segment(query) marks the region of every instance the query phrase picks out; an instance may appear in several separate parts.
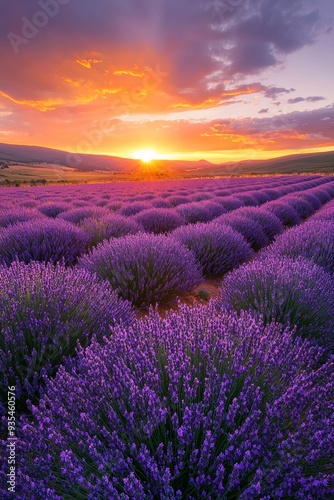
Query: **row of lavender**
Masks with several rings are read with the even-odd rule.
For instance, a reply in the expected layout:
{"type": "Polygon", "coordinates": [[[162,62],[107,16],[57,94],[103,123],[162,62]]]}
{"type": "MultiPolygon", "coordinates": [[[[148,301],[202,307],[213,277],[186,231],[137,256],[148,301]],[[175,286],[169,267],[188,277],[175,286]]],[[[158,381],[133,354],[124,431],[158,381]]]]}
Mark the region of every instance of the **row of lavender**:
{"type": "Polygon", "coordinates": [[[47,387],[38,407],[33,408],[33,420],[24,420],[17,447],[18,464],[17,489],[20,498],[49,499],[77,498],[100,499],[161,499],[238,498],[243,500],[276,499],[322,500],[333,496],[333,430],[334,418],[333,357],[327,358],[323,350],[277,324],[264,325],[249,313],[237,314],[218,310],[213,304],[194,308],[182,307],[178,313],[169,313],[165,320],[153,314],[129,327],[117,326],[103,343],[94,342],[86,350],[80,349],[76,357],[60,368],[55,378],[47,380],[47,387]]]}
{"type": "Polygon", "coordinates": [[[247,180],[225,180],[205,181],[203,186],[193,181],[178,183],[172,188],[167,189],[166,183],[155,183],[155,190],[145,191],[145,184],[141,183],[134,186],[130,184],[126,196],[124,184],[117,184],[110,187],[102,186],[84,186],[80,190],[66,187],[18,190],[6,190],[0,205],[0,226],[5,227],[14,223],[40,218],[41,214],[53,218],[58,218],[78,225],[88,218],[93,218],[83,226],[92,238],[92,244],[97,243],[100,236],[105,238],[133,233],[143,229],[154,232],[162,232],[174,229],[180,225],[187,223],[207,222],[222,214],[245,205],[256,206],[290,193],[295,193],[329,182],[328,178],[312,178],[307,180],[298,177],[291,179],[291,184],[287,185],[287,179],[279,178],[268,187],[268,179],[256,179],[252,184],[247,180]],[[100,226],[96,227],[95,218],[104,219],[100,226]],[[143,189],[144,193],[138,196],[138,185],[143,189]],[[94,239],[94,230],[103,234],[97,234],[97,242],[94,239]],[[111,215],[119,215],[121,219],[110,218],[111,215]],[[127,223],[123,217],[130,217],[127,223]],[[135,220],[130,216],[136,216],[135,220]]]}
{"type": "MultiPolygon", "coordinates": [[[[325,355],[321,349],[301,342],[287,329],[267,323],[249,314],[241,314],[241,318],[214,305],[193,309],[183,308],[179,314],[172,313],[164,321],[154,314],[142,322],[135,322],[128,303],[117,298],[105,282],[103,291],[95,277],[83,270],[34,263],[27,266],[15,263],[10,270],[2,269],[2,299],[11,290],[6,309],[14,330],[4,329],[10,338],[17,335],[17,342],[4,352],[2,362],[11,361],[2,371],[16,377],[22,398],[22,412],[27,395],[32,398],[40,390],[41,376],[48,375],[47,390],[35,414],[35,425],[27,421],[22,442],[20,467],[22,495],[44,498],[80,497],[85,498],[164,498],[232,497],[241,494],[241,498],[287,498],[323,498],[331,491],[328,453],[333,437],[331,431],[333,408],[321,403],[315,407],[314,393],[333,402],[332,386],[323,382],[332,376],[332,366],[328,361],[318,369],[325,355]],[[84,347],[93,342],[87,350],[80,349],[78,358],[66,361],[53,382],[53,376],[63,356],[74,352],[77,337],[84,347]],[[109,324],[112,329],[111,339],[102,341],[109,324]],[[41,352],[47,361],[39,374],[41,352]],[[316,424],[320,431],[311,437],[311,426],[316,424]],[[289,461],[284,463],[285,452],[291,454],[289,461]],[[128,322],[119,327],[115,326],[120,320],[128,322]],[[37,332],[39,340],[31,350],[37,332]],[[326,422],[319,421],[322,413],[326,422]],[[14,372],[22,366],[22,373],[14,372]],[[300,418],[305,425],[300,429],[300,418]],[[15,360],[18,351],[21,359],[15,360]]],[[[262,230],[270,242],[283,228],[275,217],[269,220],[267,209],[249,209],[253,221],[258,211],[263,221],[262,230]]],[[[280,210],[284,218],[292,207],[284,199],[280,210]]],[[[327,195],[321,190],[319,204],[332,196],[329,185],[327,195]]],[[[213,223],[182,228],[207,230],[213,223]]],[[[294,225],[306,215],[297,211],[294,225]]],[[[172,240],[169,236],[149,236],[156,245],[157,237],[172,240]]],[[[324,284],[330,291],[334,286],[326,279],[324,284]]]]}
{"type": "MultiPolygon", "coordinates": [[[[84,219],[79,228],[73,222],[56,220],[41,215],[33,220],[11,225],[0,233],[0,262],[9,266],[15,259],[27,263],[33,261],[57,263],[63,261],[68,267],[77,263],[82,267],[108,281],[120,297],[128,300],[137,307],[144,308],[157,302],[167,302],[177,295],[194,289],[204,277],[219,276],[233,269],[253,256],[254,252],[269,244],[287,226],[296,225],[334,196],[334,182],[330,179],[319,179],[298,183],[304,190],[294,194],[286,194],[275,200],[267,202],[259,207],[242,207],[217,217],[211,222],[186,225],[179,215],[167,209],[144,210],[135,217],[141,217],[142,226],[136,221],[114,215],[84,219]],[[87,252],[91,245],[96,244],[91,252],[87,252]],[[125,236],[126,232],[135,233],[125,236]],[[148,232],[144,232],[143,225],[148,232]]],[[[73,210],[57,216],[73,215],[73,210]]]]}
{"type": "Polygon", "coordinates": [[[181,204],[223,198],[251,191],[256,192],[266,188],[271,189],[280,186],[286,190],[286,194],[295,191],[299,184],[305,182],[326,182],[326,178],[294,176],[296,177],[222,179],[182,181],[165,181],[152,183],[120,183],[97,185],[89,185],[34,188],[10,189],[2,190],[2,200],[0,208],[9,204],[18,205],[29,208],[35,208],[41,205],[64,203],[66,209],[77,207],[84,207],[93,206],[106,207],[112,210],[119,210],[124,203],[134,204],[145,202],[152,207],[159,206],[160,202],[164,202],[162,208],[170,208],[181,204]]]}
{"type": "MultiPolygon", "coordinates": [[[[26,262],[32,260],[56,262],[62,260],[68,265],[73,265],[82,254],[102,241],[112,238],[117,238],[130,234],[145,232],[157,234],[170,232],[187,224],[215,220],[219,222],[222,215],[228,211],[240,209],[240,205],[250,204],[257,205],[266,202],[266,207],[279,217],[285,225],[292,225],[299,222],[331,197],[333,193],[331,178],[319,178],[301,182],[298,177],[293,183],[294,187],[285,186],[287,178],[278,180],[279,187],[259,190],[252,194],[246,193],[241,201],[242,193],[232,201],[224,196],[220,198],[221,204],[205,201],[197,202],[196,207],[191,203],[185,203],[174,209],[156,208],[143,210],[136,215],[125,217],[109,211],[105,208],[91,206],[82,208],[67,209],[60,213],[54,203],[41,204],[35,209],[25,209],[27,193],[31,195],[30,190],[19,192],[16,198],[17,207],[11,209],[11,205],[7,205],[0,214],[0,226],[8,228],[0,232],[0,262],[8,264],[16,259],[26,262]],[[299,190],[293,194],[285,194],[292,189],[299,190]],[[277,200],[283,196],[284,206],[277,200]],[[268,198],[276,200],[268,202],[268,198]]],[[[225,217],[221,219],[248,238],[255,250],[269,242],[258,227],[255,241],[246,229],[245,220],[225,217]]],[[[251,209],[237,212],[241,217],[251,215],[251,209]]],[[[43,193],[39,193],[39,200],[51,195],[43,193]]],[[[137,206],[133,199],[126,204],[132,207],[137,206]]],[[[14,197],[12,189],[6,199],[14,197]]],[[[80,198],[90,198],[88,195],[80,198]]],[[[7,203],[5,197],[3,203],[7,203]]],[[[57,190],[55,196],[59,195],[57,190]]]]}
{"type": "Polygon", "coordinates": [[[274,320],[286,326],[293,326],[301,336],[316,340],[330,350],[334,349],[334,286],[333,282],[334,270],[334,204],[332,200],[305,222],[276,237],[274,243],[260,252],[252,262],[245,264],[227,275],[223,281],[218,303],[223,307],[238,312],[249,310],[258,315],[268,324],[274,320]]]}
{"type": "MultiPolygon", "coordinates": [[[[36,398],[40,390],[43,376],[54,374],[63,357],[73,354],[78,340],[84,346],[88,346],[93,337],[101,339],[110,325],[120,321],[131,322],[134,317],[128,301],[141,308],[174,299],[178,295],[193,289],[202,281],[204,276],[219,276],[237,267],[254,256],[254,251],[264,247],[283,231],[284,225],[295,225],[334,195],[333,183],[328,183],[324,186],[311,188],[292,201],[289,194],[278,201],[268,202],[262,207],[247,207],[238,209],[211,222],[180,227],[170,235],[139,234],[108,240],[100,244],[90,253],[81,257],[75,269],[66,269],[61,264],[54,268],[52,256],[64,257],[63,250],[71,252],[78,249],[77,241],[70,241],[68,231],[61,247],[57,226],[46,226],[54,232],[41,232],[40,227],[25,223],[13,226],[12,231],[23,252],[15,255],[24,262],[0,268],[0,297],[2,304],[1,318],[0,361],[2,388],[0,404],[4,410],[5,387],[14,380],[17,387],[18,404],[25,410],[27,400],[36,398]],[[36,261],[27,266],[30,261],[36,261]]],[[[13,261],[13,247],[6,230],[4,234],[8,249],[8,265],[13,261]]],[[[277,308],[281,308],[281,300],[277,300],[277,308]]],[[[323,290],[328,285],[324,279],[323,290]]],[[[299,283],[298,273],[294,279],[299,283]]],[[[253,293],[249,284],[249,294],[253,293]]]]}

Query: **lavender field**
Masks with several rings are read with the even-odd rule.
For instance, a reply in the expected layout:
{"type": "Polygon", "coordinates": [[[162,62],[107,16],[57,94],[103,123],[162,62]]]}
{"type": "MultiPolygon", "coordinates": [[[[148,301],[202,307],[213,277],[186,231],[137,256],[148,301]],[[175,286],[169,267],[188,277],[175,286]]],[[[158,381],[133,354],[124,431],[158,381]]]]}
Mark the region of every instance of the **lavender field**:
{"type": "Polygon", "coordinates": [[[334,498],[334,177],[297,175],[293,176],[211,179],[14,188],[0,190],[0,398],[2,454],[0,461],[1,499],[133,499],[324,500],[334,498]],[[8,489],[8,428],[15,432],[16,485],[15,494],[8,489]],[[8,388],[15,393],[15,419],[11,419],[8,410],[8,388]],[[217,296],[212,297],[208,289],[212,280],[218,284],[217,296]]]}

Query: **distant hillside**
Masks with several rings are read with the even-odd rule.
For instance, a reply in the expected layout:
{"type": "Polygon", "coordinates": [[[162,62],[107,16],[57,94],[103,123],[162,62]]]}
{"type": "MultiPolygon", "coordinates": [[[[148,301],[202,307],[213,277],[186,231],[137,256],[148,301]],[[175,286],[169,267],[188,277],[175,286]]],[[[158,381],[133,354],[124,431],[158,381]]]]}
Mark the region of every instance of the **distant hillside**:
{"type": "Polygon", "coordinates": [[[0,144],[0,161],[5,161],[13,163],[30,164],[46,163],[60,165],[77,169],[83,171],[99,171],[122,172],[130,172],[137,169],[138,162],[136,160],[119,158],[117,157],[97,155],[72,154],[67,152],[46,148],[34,146],[24,146],[18,145],[0,144]]]}
{"type": "Polygon", "coordinates": [[[245,174],[271,174],[275,173],[282,174],[307,173],[334,173],[334,151],[328,152],[301,154],[292,155],[266,160],[255,160],[238,162],[226,164],[221,164],[217,169],[219,172],[227,169],[235,172],[236,175],[245,174]]]}
{"type": "MultiPolygon", "coordinates": [[[[17,163],[23,166],[29,166],[44,163],[67,167],[74,168],[80,171],[92,171],[126,173],[135,172],[142,168],[142,164],[139,160],[129,159],[104,155],[96,155],[74,154],[58,150],[35,146],[27,146],[4,144],[0,144],[0,161],[7,162],[13,164],[17,163]]],[[[214,165],[204,160],[198,162],[176,161],[166,161],[160,160],[154,163],[156,167],[161,166],[163,170],[172,171],[182,169],[189,169],[209,167],[214,165]]]]}
{"type": "Polygon", "coordinates": [[[79,176],[80,172],[87,173],[122,174],[126,175],[140,172],[153,171],[170,176],[182,177],[251,175],[310,173],[321,173],[334,174],[334,151],[329,152],[291,155],[268,160],[255,160],[214,164],[202,159],[196,162],[184,161],[157,160],[146,166],[138,160],[122,158],[104,155],[96,155],[72,154],[67,152],[35,146],[28,146],[0,144],[0,169],[7,165],[13,168],[18,164],[25,172],[27,168],[38,167],[42,174],[44,167],[55,165],[61,167],[75,169],[79,176]]]}

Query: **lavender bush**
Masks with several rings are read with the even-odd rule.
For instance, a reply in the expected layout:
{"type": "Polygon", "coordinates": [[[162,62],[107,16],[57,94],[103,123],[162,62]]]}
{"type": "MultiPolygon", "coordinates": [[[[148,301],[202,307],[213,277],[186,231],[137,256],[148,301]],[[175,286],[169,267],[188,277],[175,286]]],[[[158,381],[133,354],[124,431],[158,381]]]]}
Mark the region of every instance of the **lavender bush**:
{"type": "Polygon", "coordinates": [[[176,209],[184,218],[188,224],[194,224],[200,222],[207,222],[211,221],[213,217],[211,215],[209,210],[200,202],[193,202],[191,203],[183,204],[177,207],[176,209]]]}
{"type": "Polygon", "coordinates": [[[278,217],[284,226],[293,226],[299,224],[301,221],[301,217],[297,211],[286,201],[281,200],[277,200],[264,204],[263,208],[273,213],[277,217],[278,217]]]}
{"type": "MultiPolygon", "coordinates": [[[[243,206],[243,202],[240,199],[235,196],[225,196],[227,197],[222,197],[220,201],[218,202],[228,211],[230,211],[235,210],[243,206]]],[[[218,201],[216,198],[215,201],[218,201]]]]}
{"type": "Polygon", "coordinates": [[[218,223],[213,222],[209,224],[197,224],[179,228],[173,232],[173,237],[194,253],[202,268],[203,274],[207,276],[215,276],[223,274],[239,265],[247,259],[253,254],[251,247],[241,235],[229,227],[218,223]]]}
{"type": "Polygon", "coordinates": [[[70,222],[74,224],[79,224],[85,219],[93,217],[98,218],[104,217],[110,215],[110,212],[106,209],[99,207],[91,207],[87,207],[77,208],[65,211],[59,214],[58,217],[59,219],[64,220],[70,222]]]}
{"type": "Polygon", "coordinates": [[[21,207],[19,208],[1,209],[0,214],[0,227],[5,228],[9,226],[13,225],[17,223],[24,222],[36,219],[39,219],[43,217],[37,210],[31,209],[26,209],[21,207]]]}
{"type": "Polygon", "coordinates": [[[211,195],[206,193],[197,193],[191,196],[191,198],[192,201],[198,202],[206,200],[210,200],[211,199],[211,195]]]}
{"type": "Polygon", "coordinates": [[[134,217],[135,221],[141,225],[146,232],[157,234],[166,233],[170,232],[186,223],[185,219],[174,209],[154,208],[142,211],[134,217]]]}
{"type": "Polygon", "coordinates": [[[294,195],[290,194],[283,199],[290,204],[297,212],[300,216],[302,218],[306,218],[310,216],[314,211],[314,209],[311,203],[305,199],[303,199],[299,194],[294,195]]]}
{"type": "Polygon", "coordinates": [[[173,206],[169,202],[161,197],[154,198],[151,202],[152,207],[159,208],[170,208],[173,206]]]}
{"type": "Polygon", "coordinates": [[[85,252],[88,241],[86,236],[83,231],[69,223],[64,221],[43,218],[25,222],[11,226],[4,230],[0,234],[0,264],[5,264],[9,265],[12,261],[18,260],[27,263],[33,260],[37,261],[54,262],[63,261],[67,265],[73,265],[77,260],[78,256],[85,252]]]}
{"type": "Polygon", "coordinates": [[[132,202],[128,201],[130,202],[125,203],[120,207],[119,212],[121,215],[126,216],[131,216],[135,215],[140,212],[149,208],[150,208],[150,206],[148,202],[138,202],[134,201],[132,202]]]}
{"type": "Polygon", "coordinates": [[[272,256],[268,258],[245,265],[229,274],[223,282],[217,304],[223,307],[231,308],[236,311],[249,310],[263,317],[266,325],[274,320],[286,326],[292,325],[296,327],[299,334],[305,337],[315,338],[329,347],[334,346],[334,282],[330,275],[316,265],[302,258],[293,259],[272,256]]]}
{"type": "Polygon", "coordinates": [[[313,189],[313,193],[317,196],[319,200],[323,203],[329,202],[332,198],[333,196],[326,188],[326,186],[322,187],[318,187],[313,189]]]}
{"type": "Polygon", "coordinates": [[[176,207],[183,204],[189,204],[191,201],[190,197],[184,195],[180,196],[174,195],[175,196],[171,196],[166,199],[167,202],[174,207],[176,207]]]}
{"type": "Polygon", "coordinates": [[[210,220],[212,220],[228,212],[227,211],[220,203],[217,203],[213,201],[206,201],[202,203],[201,202],[202,207],[206,209],[209,213],[210,216],[210,220]]]}
{"type": "Polygon", "coordinates": [[[247,193],[238,193],[237,196],[242,202],[243,205],[246,206],[255,206],[259,204],[256,197],[253,193],[245,192],[247,193]]]}
{"type": "Polygon", "coordinates": [[[98,218],[94,217],[88,218],[83,220],[80,226],[89,238],[89,244],[91,247],[96,245],[106,239],[108,240],[112,238],[119,238],[131,234],[136,234],[144,229],[137,222],[131,218],[115,214],[115,215],[110,214],[110,215],[98,218]]]}
{"type": "Polygon", "coordinates": [[[48,217],[55,218],[60,214],[67,211],[70,211],[72,207],[69,203],[61,202],[57,203],[55,202],[53,203],[48,203],[42,204],[38,206],[38,211],[47,216],[48,217]]]}
{"type": "Polygon", "coordinates": [[[5,408],[7,385],[16,385],[17,403],[18,409],[25,408],[26,398],[33,399],[38,395],[44,374],[54,374],[64,356],[73,355],[78,342],[83,346],[88,346],[92,338],[101,341],[103,335],[110,335],[110,328],[121,321],[128,325],[135,320],[130,304],[119,299],[107,283],[100,283],[97,277],[82,269],[70,269],[63,266],[34,262],[27,265],[22,263],[14,262],[10,268],[0,267],[0,391],[0,414],[5,408]]]}
{"type": "Polygon", "coordinates": [[[263,191],[256,191],[252,193],[251,193],[253,198],[257,201],[256,205],[264,204],[265,203],[272,199],[271,195],[265,190],[261,190],[263,191]]]}
{"type": "Polygon", "coordinates": [[[297,196],[311,204],[313,211],[316,210],[320,209],[320,208],[322,205],[322,203],[318,196],[317,197],[315,193],[305,191],[305,192],[298,193],[297,196]]]}
{"type": "Polygon", "coordinates": [[[291,257],[296,257],[300,256],[311,261],[325,269],[328,273],[334,274],[334,223],[329,221],[321,221],[312,219],[301,225],[288,231],[276,239],[275,243],[265,251],[265,255],[277,255],[291,257]]]}
{"type": "Polygon", "coordinates": [[[323,364],[323,350],[297,338],[278,324],[264,327],[250,316],[218,313],[212,305],[193,309],[182,307],[179,313],[169,313],[165,320],[154,314],[128,328],[117,327],[112,336],[102,346],[95,343],[85,350],[80,349],[77,357],[65,368],[61,367],[55,379],[48,382],[46,393],[34,413],[34,421],[24,427],[20,445],[17,483],[22,498],[46,499],[77,498],[100,499],[197,499],[202,498],[275,499],[320,500],[332,497],[334,473],[331,449],[334,442],[334,364],[332,358],[323,364]]]}
{"type": "Polygon", "coordinates": [[[221,223],[230,227],[234,230],[241,234],[256,252],[257,251],[264,247],[269,243],[269,239],[265,234],[260,224],[254,220],[250,220],[249,218],[236,214],[232,213],[224,215],[214,220],[217,223],[221,223]]]}
{"type": "Polygon", "coordinates": [[[283,225],[277,216],[271,212],[262,207],[243,207],[235,211],[235,214],[241,215],[246,217],[257,222],[261,225],[263,230],[271,242],[279,233],[283,232],[283,225]]]}
{"type": "Polygon", "coordinates": [[[173,299],[179,294],[193,289],[201,280],[201,274],[194,256],[190,251],[171,237],[163,235],[154,235],[142,233],[104,242],[95,248],[91,254],[83,256],[80,260],[79,264],[90,271],[98,274],[101,278],[109,280],[113,289],[122,297],[128,300],[138,307],[146,307],[150,304],[158,303],[162,301],[167,302],[173,299]]]}
{"type": "Polygon", "coordinates": [[[317,220],[330,221],[334,222],[334,204],[333,202],[329,202],[318,211],[313,215],[312,216],[311,220],[317,220]]]}

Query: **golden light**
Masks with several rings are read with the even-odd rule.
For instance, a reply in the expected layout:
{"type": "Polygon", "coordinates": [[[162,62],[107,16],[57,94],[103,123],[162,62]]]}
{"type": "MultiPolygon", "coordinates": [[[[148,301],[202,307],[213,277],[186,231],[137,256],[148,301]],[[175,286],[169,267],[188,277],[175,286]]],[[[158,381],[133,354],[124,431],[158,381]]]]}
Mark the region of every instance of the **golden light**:
{"type": "Polygon", "coordinates": [[[138,159],[145,163],[150,163],[152,160],[157,159],[158,155],[154,150],[148,149],[142,149],[144,150],[139,150],[133,153],[132,157],[135,159],[138,159]]]}

